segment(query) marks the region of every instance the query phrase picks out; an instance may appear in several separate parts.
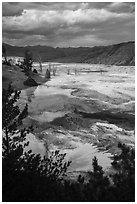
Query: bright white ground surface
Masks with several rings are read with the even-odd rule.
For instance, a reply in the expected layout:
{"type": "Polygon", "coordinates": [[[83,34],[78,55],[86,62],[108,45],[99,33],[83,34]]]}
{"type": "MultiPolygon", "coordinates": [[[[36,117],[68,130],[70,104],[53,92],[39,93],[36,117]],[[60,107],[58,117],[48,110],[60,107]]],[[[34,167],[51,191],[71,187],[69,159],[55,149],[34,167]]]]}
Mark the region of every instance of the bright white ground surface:
{"type": "MultiPolygon", "coordinates": [[[[53,69],[57,69],[56,76],[51,75],[51,79],[46,83],[37,87],[32,87],[22,91],[21,95],[20,104],[22,108],[27,101],[29,108],[29,115],[24,123],[27,125],[31,123],[34,127],[34,136],[29,135],[28,137],[30,141],[30,147],[35,153],[46,154],[45,145],[50,151],[53,150],[58,149],[62,152],[67,153],[66,159],[73,161],[69,169],[71,171],[86,171],[92,169],[92,160],[95,155],[98,159],[99,163],[105,169],[109,167],[111,162],[111,156],[118,151],[117,144],[120,141],[129,145],[134,146],[134,127],[130,123],[123,119],[119,119],[123,121],[113,120],[113,117],[108,120],[108,116],[104,116],[104,118],[95,117],[89,118],[85,118],[78,112],[89,113],[95,113],[100,112],[101,116],[103,111],[108,111],[111,113],[118,113],[130,115],[134,117],[135,103],[135,80],[134,78],[135,68],[133,67],[109,66],[101,65],[77,64],[51,64],[51,74],[53,69]],[[103,70],[107,72],[96,72],[103,70]]],[[[49,66],[46,62],[43,66],[43,70],[41,74],[44,77],[46,70],[49,66]]],[[[39,70],[37,63],[35,67],[39,70]]]]}

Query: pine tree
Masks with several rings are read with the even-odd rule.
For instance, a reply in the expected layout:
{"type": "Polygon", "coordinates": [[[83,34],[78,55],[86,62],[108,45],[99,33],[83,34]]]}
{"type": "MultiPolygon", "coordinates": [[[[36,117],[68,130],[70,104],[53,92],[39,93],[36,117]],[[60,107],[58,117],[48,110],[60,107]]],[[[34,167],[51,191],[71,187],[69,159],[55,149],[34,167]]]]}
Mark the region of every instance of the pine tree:
{"type": "Polygon", "coordinates": [[[27,104],[21,112],[17,104],[20,95],[20,91],[14,91],[10,84],[7,90],[4,89],[2,95],[2,129],[3,133],[2,152],[2,189],[3,201],[7,201],[14,202],[18,201],[22,202],[31,201],[52,201],[52,199],[57,200],[59,193],[55,193],[60,189],[59,187],[61,184],[62,179],[66,172],[70,162],[64,162],[65,154],[62,154],[58,151],[53,152],[47,157],[41,158],[40,154],[34,155],[31,150],[25,151],[25,147],[29,145],[29,142],[26,142],[26,137],[29,132],[32,131],[32,127],[26,129],[22,127],[23,119],[27,116],[28,112],[28,107],[27,104]]]}
{"type": "Polygon", "coordinates": [[[135,151],[134,149],[129,147],[124,144],[119,143],[118,146],[121,150],[121,153],[118,155],[114,155],[114,159],[112,163],[112,165],[116,172],[112,177],[113,179],[115,191],[117,192],[117,198],[119,201],[126,202],[133,202],[135,199],[135,151]]]}
{"type": "Polygon", "coordinates": [[[28,50],[26,50],[25,53],[24,60],[23,64],[25,73],[26,73],[28,76],[31,70],[32,72],[33,59],[32,52],[31,52],[28,50]]]}

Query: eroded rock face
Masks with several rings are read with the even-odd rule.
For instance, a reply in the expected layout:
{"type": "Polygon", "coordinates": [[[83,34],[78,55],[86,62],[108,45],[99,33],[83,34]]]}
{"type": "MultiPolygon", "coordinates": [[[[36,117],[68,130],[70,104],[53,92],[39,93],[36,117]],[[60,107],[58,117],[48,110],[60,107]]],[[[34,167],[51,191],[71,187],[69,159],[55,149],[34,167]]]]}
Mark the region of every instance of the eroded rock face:
{"type": "Polygon", "coordinates": [[[33,79],[33,78],[29,77],[28,78],[25,82],[24,80],[24,85],[31,87],[32,86],[38,86],[37,82],[33,79]]]}

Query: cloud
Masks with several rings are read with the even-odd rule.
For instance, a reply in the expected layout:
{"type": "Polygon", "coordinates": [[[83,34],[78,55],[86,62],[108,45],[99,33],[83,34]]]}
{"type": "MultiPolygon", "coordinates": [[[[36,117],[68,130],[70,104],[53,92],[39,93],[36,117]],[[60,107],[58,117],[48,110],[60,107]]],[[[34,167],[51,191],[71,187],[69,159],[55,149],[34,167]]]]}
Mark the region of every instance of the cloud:
{"type": "Polygon", "coordinates": [[[5,2],[6,3],[2,3],[2,15],[5,16],[18,16],[22,14],[23,10],[18,4],[13,3],[9,3],[5,2]]]}
{"type": "Polygon", "coordinates": [[[50,10],[54,11],[69,10],[76,10],[81,7],[82,7],[86,4],[87,6],[87,3],[76,3],[70,2],[72,3],[67,2],[63,3],[64,2],[3,2],[2,5],[2,15],[5,16],[16,16],[21,15],[24,10],[39,10],[43,11],[50,10]]]}
{"type": "Polygon", "coordinates": [[[108,11],[104,9],[87,9],[85,10],[79,9],[75,11],[64,10],[63,12],[57,11],[50,10],[50,11],[29,10],[25,10],[25,12],[20,16],[8,17],[3,17],[3,30],[6,31],[16,31],[27,32],[32,31],[36,34],[41,34],[36,32],[45,32],[47,32],[51,29],[52,30],[70,26],[80,25],[87,24],[87,25],[98,24],[112,20],[115,20],[115,22],[119,21],[120,19],[123,20],[128,19],[133,15],[124,13],[119,14],[108,11]]]}
{"type": "Polygon", "coordinates": [[[107,6],[109,10],[115,12],[120,13],[122,12],[125,13],[123,12],[127,13],[131,13],[135,11],[135,3],[133,2],[114,2],[112,3],[107,6]]]}
{"type": "Polygon", "coordinates": [[[124,40],[124,36],[127,41],[129,34],[129,39],[134,39],[134,25],[135,17],[133,12],[131,12],[131,7],[133,10],[134,4],[126,3],[99,3],[95,2],[89,3],[57,3],[59,2],[51,3],[47,3],[42,2],[38,3],[32,2],[34,3],[17,3],[16,5],[13,3],[4,3],[4,10],[6,6],[10,10],[9,15],[6,16],[6,13],[4,13],[2,27],[3,25],[3,41],[12,42],[21,44],[46,44],[54,46],[67,46],[67,42],[69,46],[78,46],[78,44],[85,46],[92,46],[96,44],[108,44],[112,41],[119,42],[119,39],[122,40],[121,33],[123,34],[123,42],[124,40]],[[125,32],[132,28],[132,34],[125,32]]]}

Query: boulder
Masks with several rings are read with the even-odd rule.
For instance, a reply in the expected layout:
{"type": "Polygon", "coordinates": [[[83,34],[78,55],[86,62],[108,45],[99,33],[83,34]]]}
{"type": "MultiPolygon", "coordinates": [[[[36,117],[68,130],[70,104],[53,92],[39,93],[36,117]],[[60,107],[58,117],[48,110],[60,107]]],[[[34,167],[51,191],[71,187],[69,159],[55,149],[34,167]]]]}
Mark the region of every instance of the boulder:
{"type": "Polygon", "coordinates": [[[33,78],[29,77],[28,77],[26,81],[24,81],[24,85],[32,87],[30,86],[38,86],[38,84],[33,78]]]}
{"type": "Polygon", "coordinates": [[[36,69],[33,70],[34,73],[38,73],[36,69]]]}

